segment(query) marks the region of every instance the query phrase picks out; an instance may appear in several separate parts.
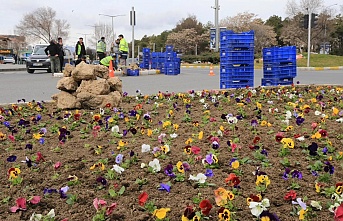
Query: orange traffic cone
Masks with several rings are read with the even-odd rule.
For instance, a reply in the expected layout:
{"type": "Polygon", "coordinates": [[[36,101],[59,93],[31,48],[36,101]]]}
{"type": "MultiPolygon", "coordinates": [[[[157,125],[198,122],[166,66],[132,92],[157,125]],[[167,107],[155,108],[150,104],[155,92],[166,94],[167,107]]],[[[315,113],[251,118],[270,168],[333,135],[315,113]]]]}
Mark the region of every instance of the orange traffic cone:
{"type": "Polygon", "coordinates": [[[114,72],[113,66],[113,62],[111,61],[110,60],[109,73],[109,77],[115,77],[114,72]]]}
{"type": "Polygon", "coordinates": [[[213,69],[213,65],[211,63],[210,67],[210,71],[209,76],[215,76],[213,69]]]}

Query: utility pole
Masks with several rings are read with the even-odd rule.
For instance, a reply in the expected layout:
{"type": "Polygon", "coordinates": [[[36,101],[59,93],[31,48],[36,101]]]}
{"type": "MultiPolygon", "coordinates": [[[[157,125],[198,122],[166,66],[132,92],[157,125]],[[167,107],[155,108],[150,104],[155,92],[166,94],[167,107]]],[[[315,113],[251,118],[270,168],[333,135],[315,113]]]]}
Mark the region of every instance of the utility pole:
{"type": "Polygon", "coordinates": [[[130,13],[130,24],[132,27],[132,62],[134,62],[134,54],[135,50],[134,46],[135,48],[134,31],[134,27],[136,24],[136,20],[134,8],[133,6],[132,9],[130,13]]]}
{"type": "Polygon", "coordinates": [[[96,32],[96,28],[101,27],[100,25],[88,25],[86,26],[93,27],[94,27],[94,31],[95,41],[95,57],[94,55],[96,61],[97,57],[97,45],[96,32]]]}
{"type": "Polygon", "coordinates": [[[215,7],[214,5],[215,13],[215,24],[216,32],[215,47],[215,51],[218,52],[219,50],[220,33],[219,24],[219,11],[220,7],[219,4],[219,0],[215,0],[215,7]]]}
{"type": "Polygon", "coordinates": [[[116,38],[115,34],[114,29],[114,24],[113,20],[115,17],[124,16],[126,15],[113,15],[99,14],[99,16],[102,16],[111,17],[112,21],[112,26],[113,40],[113,44],[115,41],[115,36],[116,38]]]}
{"type": "Polygon", "coordinates": [[[307,9],[309,16],[308,32],[308,52],[307,63],[307,67],[310,67],[310,62],[311,46],[311,31],[312,15],[312,10],[311,12],[307,9]]]}

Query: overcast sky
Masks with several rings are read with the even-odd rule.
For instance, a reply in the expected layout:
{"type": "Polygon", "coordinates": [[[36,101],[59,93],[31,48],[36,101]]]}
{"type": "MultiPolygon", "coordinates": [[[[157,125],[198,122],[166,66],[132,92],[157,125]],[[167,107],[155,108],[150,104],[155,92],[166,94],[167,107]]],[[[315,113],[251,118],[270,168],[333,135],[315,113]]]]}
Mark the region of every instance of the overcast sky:
{"type": "MultiPolygon", "coordinates": [[[[125,14],[126,16],[114,18],[114,23],[116,34],[123,34],[128,41],[132,40],[131,28],[129,21],[131,8],[135,6],[137,24],[135,27],[135,39],[140,39],[145,35],[159,34],[163,31],[172,29],[180,19],[187,17],[189,15],[196,15],[199,21],[206,23],[210,21],[214,23],[214,10],[210,7],[215,5],[215,0],[100,0],[96,1],[92,0],[56,0],[52,1],[46,0],[0,0],[0,34],[14,34],[15,25],[19,23],[25,13],[29,13],[39,7],[46,6],[52,7],[57,13],[57,18],[67,20],[71,26],[69,38],[64,42],[70,45],[74,45],[80,36],[85,36],[78,33],[90,34],[94,34],[94,28],[87,26],[102,22],[111,24],[111,18],[97,15],[100,13],[111,15],[125,14]]],[[[219,20],[228,16],[232,16],[245,11],[257,14],[261,18],[265,20],[273,15],[278,15],[282,17],[286,17],[286,6],[287,0],[219,0],[220,7],[219,20]]],[[[342,4],[342,0],[325,0],[325,5],[342,4]]],[[[332,8],[339,12],[339,6],[333,6],[332,8]]],[[[88,34],[87,38],[92,38],[88,34]]]]}

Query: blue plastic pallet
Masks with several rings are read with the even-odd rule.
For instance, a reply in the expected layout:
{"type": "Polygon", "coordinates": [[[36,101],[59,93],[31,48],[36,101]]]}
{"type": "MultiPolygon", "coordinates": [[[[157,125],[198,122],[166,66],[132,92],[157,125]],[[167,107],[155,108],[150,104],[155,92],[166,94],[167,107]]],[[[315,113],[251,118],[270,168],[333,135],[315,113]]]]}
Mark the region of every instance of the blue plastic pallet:
{"type": "Polygon", "coordinates": [[[173,45],[166,45],[166,51],[169,52],[173,51],[174,48],[173,45]]]}
{"type": "Polygon", "coordinates": [[[150,51],[150,48],[143,48],[142,50],[143,54],[146,53],[150,53],[151,49],[150,51]]]}
{"type": "Polygon", "coordinates": [[[139,69],[134,70],[128,69],[127,70],[127,76],[139,76],[139,69]]]}
{"type": "Polygon", "coordinates": [[[254,81],[253,79],[249,80],[236,80],[224,81],[220,81],[220,89],[239,88],[254,87],[254,81]]]}
{"type": "Polygon", "coordinates": [[[297,68],[294,64],[290,65],[285,64],[287,65],[264,65],[263,69],[264,77],[265,78],[285,78],[290,77],[288,78],[293,78],[297,76],[297,68]]]}
{"type": "Polygon", "coordinates": [[[164,74],[169,75],[176,75],[180,74],[180,69],[176,68],[165,68],[164,74]]]}
{"type": "Polygon", "coordinates": [[[272,78],[266,79],[268,78],[262,78],[261,83],[262,86],[270,86],[287,85],[292,85],[293,83],[294,78],[272,78]]]}
{"type": "Polygon", "coordinates": [[[264,64],[283,63],[291,63],[295,64],[296,62],[296,46],[287,46],[285,47],[278,47],[264,48],[263,51],[263,60],[264,64]]]}

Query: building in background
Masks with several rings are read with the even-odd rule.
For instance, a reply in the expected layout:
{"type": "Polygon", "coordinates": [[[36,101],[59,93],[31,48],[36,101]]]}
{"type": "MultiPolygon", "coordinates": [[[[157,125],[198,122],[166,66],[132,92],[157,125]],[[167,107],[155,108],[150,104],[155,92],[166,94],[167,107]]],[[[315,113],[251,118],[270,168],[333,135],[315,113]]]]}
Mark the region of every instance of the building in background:
{"type": "Polygon", "coordinates": [[[27,59],[27,58],[32,52],[28,46],[27,48],[27,45],[26,40],[24,36],[10,35],[0,35],[0,55],[5,56],[7,56],[16,57],[17,63],[21,62],[27,59]]]}

